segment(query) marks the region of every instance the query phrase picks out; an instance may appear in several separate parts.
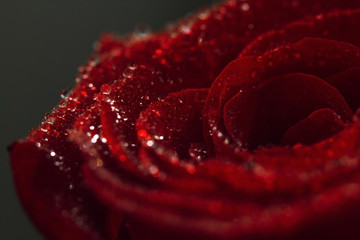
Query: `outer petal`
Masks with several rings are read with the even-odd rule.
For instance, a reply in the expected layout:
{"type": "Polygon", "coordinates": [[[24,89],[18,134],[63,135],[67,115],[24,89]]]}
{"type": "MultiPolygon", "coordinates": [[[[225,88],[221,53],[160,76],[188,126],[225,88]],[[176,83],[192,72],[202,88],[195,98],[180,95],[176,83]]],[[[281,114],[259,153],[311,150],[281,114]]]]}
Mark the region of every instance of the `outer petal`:
{"type": "Polygon", "coordinates": [[[66,169],[70,166],[63,165],[46,152],[40,149],[34,144],[30,142],[24,142],[13,145],[11,155],[15,181],[21,199],[24,206],[29,212],[35,223],[47,238],[52,239],[103,239],[101,233],[105,235],[105,229],[108,209],[98,202],[84,185],[82,180],[82,176],[73,176],[74,172],[78,174],[78,170],[74,169],[66,169]]]}
{"type": "Polygon", "coordinates": [[[289,24],[278,30],[273,30],[261,35],[249,44],[243,50],[240,54],[240,56],[255,55],[261,55],[270,50],[299,41],[305,37],[310,37],[323,38],[347,42],[351,43],[358,46],[360,45],[360,41],[355,30],[353,29],[359,29],[360,23],[360,9],[353,9],[355,10],[337,11],[321,14],[315,17],[309,17],[289,24]]]}

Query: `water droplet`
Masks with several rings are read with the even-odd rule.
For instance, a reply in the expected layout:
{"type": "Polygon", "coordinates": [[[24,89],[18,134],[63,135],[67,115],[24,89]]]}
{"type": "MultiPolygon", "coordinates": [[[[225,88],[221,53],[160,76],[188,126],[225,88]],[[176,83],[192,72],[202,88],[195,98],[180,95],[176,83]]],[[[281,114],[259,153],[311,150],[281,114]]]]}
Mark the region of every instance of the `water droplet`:
{"type": "Polygon", "coordinates": [[[71,95],[72,91],[72,89],[68,87],[64,89],[61,91],[60,97],[65,100],[71,95]]]}
{"type": "Polygon", "coordinates": [[[190,146],[189,151],[188,151],[191,158],[195,160],[196,161],[200,161],[206,158],[206,155],[207,153],[203,145],[199,143],[192,143],[190,146]]]}
{"type": "Polygon", "coordinates": [[[48,128],[46,127],[44,127],[44,125],[40,127],[40,130],[44,132],[47,132],[48,130],[48,128]]]}
{"type": "Polygon", "coordinates": [[[146,145],[150,147],[152,147],[154,145],[154,141],[152,140],[150,140],[146,142],[146,145]]]}
{"type": "Polygon", "coordinates": [[[133,72],[131,69],[128,68],[123,71],[123,76],[126,78],[132,78],[134,73],[133,72]]]}
{"type": "Polygon", "coordinates": [[[105,84],[101,86],[101,93],[105,95],[109,95],[111,91],[111,86],[107,84],[105,84]]]}
{"type": "Polygon", "coordinates": [[[99,138],[99,136],[100,135],[96,134],[92,137],[91,141],[92,143],[96,143],[99,138]]]}
{"type": "Polygon", "coordinates": [[[96,90],[96,87],[91,83],[89,83],[88,86],[92,91],[96,90]]]}
{"type": "Polygon", "coordinates": [[[164,138],[164,136],[153,135],[155,136],[153,137],[157,140],[163,140],[164,138]]]}
{"type": "Polygon", "coordinates": [[[148,37],[148,36],[151,32],[151,27],[150,29],[149,25],[145,24],[140,24],[136,26],[134,32],[134,37],[138,39],[142,39],[148,37]]]}
{"type": "Polygon", "coordinates": [[[137,69],[137,65],[135,64],[129,64],[128,67],[129,70],[133,71],[137,69]]]}
{"type": "Polygon", "coordinates": [[[85,80],[89,79],[89,74],[83,74],[82,77],[83,80],[85,80]]]}
{"type": "Polygon", "coordinates": [[[149,169],[150,174],[155,177],[158,177],[159,175],[159,170],[157,166],[153,165],[151,165],[149,169]]]}
{"type": "Polygon", "coordinates": [[[99,157],[96,161],[96,167],[101,167],[105,164],[103,162],[99,157]]]}
{"type": "Polygon", "coordinates": [[[66,105],[66,101],[64,100],[62,100],[60,101],[58,106],[60,107],[58,108],[64,108],[66,105]]]}
{"type": "Polygon", "coordinates": [[[243,3],[241,6],[241,10],[244,11],[249,11],[250,9],[250,5],[247,3],[243,3]]]}
{"type": "Polygon", "coordinates": [[[205,20],[209,17],[210,13],[210,12],[207,8],[206,10],[202,10],[198,15],[198,18],[202,20],[205,20]]]}
{"type": "Polygon", "coordinates": [[[179,30],[180,30],[181,33],[186,34],[191,34],[191,25],[189,24],[184,24],[182,25],[181,25],[179,30]]]}
{"type": "Polygon", "coordinates": [[[66,106],[69,111],[75,111],[77,107],[77,105],[75,101],[69,101],[66,106]]]}

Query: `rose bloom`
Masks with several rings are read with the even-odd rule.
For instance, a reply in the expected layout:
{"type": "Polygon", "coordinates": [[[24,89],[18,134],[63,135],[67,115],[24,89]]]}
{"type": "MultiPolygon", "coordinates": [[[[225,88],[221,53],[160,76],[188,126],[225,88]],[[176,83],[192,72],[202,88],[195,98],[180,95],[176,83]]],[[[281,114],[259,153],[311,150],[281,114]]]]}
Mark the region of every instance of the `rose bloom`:
{"type": "Polygon", "coordinates": [[[18,193],[24,207],[39,230],[49,239],[117,239],[121,240],[166,239],[360,239],[360,113],[356,111],[360,105],[360,7],[360,0],[319,0],[230,0],[217,5],[204,9],[159,33],[149,34],[131,34],[120,39],[110,34],[102,37],[88,63],[80,68],[76,86],[44,119],[43,123],[26,137],[11,146],[11,162],[18,193]]]}

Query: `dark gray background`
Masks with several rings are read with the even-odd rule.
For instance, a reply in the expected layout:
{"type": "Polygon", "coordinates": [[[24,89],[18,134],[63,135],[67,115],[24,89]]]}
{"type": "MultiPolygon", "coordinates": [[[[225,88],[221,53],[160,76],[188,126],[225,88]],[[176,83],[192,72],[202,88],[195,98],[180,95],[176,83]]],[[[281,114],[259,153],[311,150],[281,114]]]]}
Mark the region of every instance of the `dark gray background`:
{"type": "Polygon", "coordinates": [[[6,146],[17,138],[24,137],[31,128],[39,124],[44,114],[49,111],[60,99],[61,90],[74,84],[74,77],[79,64],[84,63],[92,51],[92,46],[101,33],[108,31],[117,32],[123,34],[132,31],[139,23],[146,23],[154,30],[161,29],[168,21],[173,22],[198,8],[220,0],[115,0],[110,1],[80,0],[69,1],[41,0],[0,0],[0,7],[0,121],[1,131],[0,190],[0,239],[9,240],[28,239],[41,239],[40,235],[30,223],[19,204],[14,190],[6,146]]]}

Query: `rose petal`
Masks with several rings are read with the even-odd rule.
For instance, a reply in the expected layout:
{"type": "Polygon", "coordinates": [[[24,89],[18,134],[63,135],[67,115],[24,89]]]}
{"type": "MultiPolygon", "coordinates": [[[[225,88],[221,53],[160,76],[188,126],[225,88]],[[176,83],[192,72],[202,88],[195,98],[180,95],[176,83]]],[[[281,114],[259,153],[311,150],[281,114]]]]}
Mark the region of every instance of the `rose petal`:
{"type": "Polygon", "coordinates": [[[28,210],[35,223],[47,238],[52,239],[102,239],[106,236],[106,232],[104,223],[108,213],[108,209],[98,202],[84,185],[82,177],[78,175],[78,171],[76,166],[57,161],[55,157],[37,147],[34,143],[28,142],[21,142],[15,144],[12,148],[11,158],[15,181],[16,186],[24,207],[28,210]]]}
{"type": "Polygon", "coordinates": [[[354,111],[360,107],[360,96],[359,92],[360,86],[360,67],[353,67],[355,68],[350,68],[336,74],[328,78],[327,81],[339,90],[339,92],[343,95],[345,99],[349,104],[350,108],[354,111]]]}
{"type": "Polygon", "coordinates": [[[176,158],[190,158],[189,151],[192,143],[203,143],[202,112],[203,107],[208,91],[206,90],[188,90],[170,95],[162,101],[153,103],[144,111],[140,115],[137,121],[136,125],[139,139],[145,147],[149,147],[155,150],[161,148],[176,152],[176,158]]]}
{"type": "MultiPolygon", "coordinates": [[[[153,190],[143,186],[130,184],[124,182],[104,169],[95,171],[88,169],[86,175],[91,184],[106,202],[112,205],[120,211],[124,211],[131,216],[132,221],[129,227],[133,236],[139,236],[138,231],[143,230],[150,234],[154,234],[161,239],[167,239],[176,231],[181,230],[180,237],[198,236],[200,234],[207,239],[211,236],[216,238],[223,237],[234,239],[245,237],[253,238],[270,236],[287,236],[292,232],[291,238],[296,238],[296,234],[303,235],[302,231],[297,232],[300,226],[307,228],[323,229],[318,233],[322,236],[331,236],[336,233],[322,228],[331,226],[337,232],[337,226],[343,230],[356,230],[347,224],[339,226],[337,222],[339,220],[348,222],[356,219],[358,215],[357,200],[360,195],[357,178],[353,178],[353,182],[325,190],[318,194],[297,198],[288,205],[274,203],[269,205],[256,204],[245,201],[227,202],[220,204],[219,212],[213,212],[216,201],[190,196],[175,194],[168,191],[153,190]],[[140,228],[145,224],[151,226],[153,233],[147,232],[147,228],[140,228]],[[342,210],[330,215],[329,211],[334,208],[342,210]],[[237,221],[233,221],[233,215],[242,216],[237,221]],[[226,217],[223,221],[221,216],[226,217]],[[226,220],[230,216],[230,221],[226,220]],[[210,226],[218,226],[213,228],[210,226]]],[[[313,230],[304,234],[311,238],[313,230]]],[[[351,234],[345,238],[351,239],[351,234]]]]}
{"type": "Polygon", "coordinates": [[[310,37],[323,38],[342,41],[354,44],[355,45],[360,46],[360,40],[357,36],[355,29],[359,29],[360,25],[360,9],[353,10],[337,11],[319,15],[314,17],[309,17],[289,24],[285,26],[280,30],[273,30],[263,34],[246,46],[240,54],[240,56],[261,55],[268,51],[275,49],[282,46],[291,44],[301,40],[303,37],[310,37]]]}
{"type": "Polygon", "coordinates": [[[244,90],[237,94],[227,102],[224,108],[224,119],[225,125],[229,133],[235,141],[241,142],[246,146],[252,149],[262,145],[273,144],[278,144],[281,138],[288,128],[317,110],[323,108],[331,108],[346,122],[350,122],[353,114],[346,102],[337,89],[319,78],[309,75],[297,73],[291,74],[281,75],[266,81],[258,87],[244,90]]]}
{"type": "Polygon", "coordinates": [[[289,128],[282,137],[280,144],[283,145],[294,145],[298,143],[303,144],[310,145],[321,140],[329,138],[333,135],[344,129],[345,124],[339,117],[334,110],[328,108],[324,108],[315,111],[312,113],[305,119],[298,122],[294,125],[289,128]]]}
{"type": "Polygon", "coordinates": [[[281,147],[264,148],[260,150],[255,151],[251,154],[247,153],[247,159],[240,163],[226,159],[206,161],[203,165],[199,166],[198,173],[208,175],[212,179],[223,183],[224,189],[228,189],[228,191],[233,191],[243,197],[250,197],[254,203],[258,198],[260,201],[269,200],[273,197],[278,198],[282,196],[287,198],[291,196],[302,196],[307,193],[321,191],[325,188],[332,187],[333,184],[338,184],[340,179],[349,178],[356,175],[359,168],[358,153],[358,149],[360,141],[358,136],[359,122],[351,129],[345,129],[338,134],[330,138],[310,146],[305,146],[299,145],[293,148],[281,147]]]}
{"type": "Polygon", "coordinates": [[[189,191],[194,190],[198,192],[205,191],[214,191],[215,185],[206,180],[191,176],[195,173],[196,165],[200,163],[207,153],[203,147],[202,110],[208,91],[204,89],[189,89],[184,91],[171,94],[162,101],[154,102],[145,110],[140,115],[136,125],[139,140],[143,146],[138,156],[141,162],[141,167],[148,169],[151,174],[165,184],[182,190],[189,191]]]}

